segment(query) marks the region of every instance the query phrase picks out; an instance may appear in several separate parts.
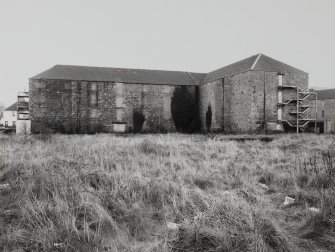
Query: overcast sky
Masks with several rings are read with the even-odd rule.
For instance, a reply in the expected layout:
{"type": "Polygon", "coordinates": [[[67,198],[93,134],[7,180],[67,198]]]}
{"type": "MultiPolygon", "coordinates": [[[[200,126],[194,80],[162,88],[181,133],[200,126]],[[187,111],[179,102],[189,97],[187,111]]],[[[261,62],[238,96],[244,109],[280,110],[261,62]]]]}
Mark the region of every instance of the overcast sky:
{"type": "Polygon", "coordinates": [[[0,102],[8,106],[16,101],[17,92],[29,87],[27,79],[57,64],[174,70],[198,72],[208,72],[258,53],[262,53],[310,73],[310,87],[335,88],[334,72],[335,68],[335,0],[329,0],[207,0],[117,0],[0,0],[0,102]]]}

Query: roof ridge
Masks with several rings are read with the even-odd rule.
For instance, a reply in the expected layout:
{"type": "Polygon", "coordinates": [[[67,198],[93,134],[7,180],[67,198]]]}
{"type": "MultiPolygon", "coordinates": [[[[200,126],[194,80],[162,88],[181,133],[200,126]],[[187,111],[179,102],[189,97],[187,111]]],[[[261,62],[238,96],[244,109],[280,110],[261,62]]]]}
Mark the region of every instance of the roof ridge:
{"type": "Polygon", "coordinates": [[[190,73],[192,72],[187,72],[188,76],[189,75],[196,85],[199,85],[200,83],[196,81],[192,74],[190,73]]]}
{"type": "Polygon", "coordinates": [[[256,65],[257,64],[259,60],[262,55],[260,52],[257,57],[253,63],[252,67],[251,65],[251,70],[253,70],[256,65]]]}
{"type": "Polygon", "coordinates": [[[47,70],[49,70],[55,67],[76,67],[99,68],[113,70],[133,70],[146,71],[150,71],[171,72],[188,73],[202,74],[206,74],[208,73],[200,72],[180,71],[178,70],[168,70],[154,69],[136,68],[117,67],[96,66],[78,65],[76,65],[58,64],[55,65],[49,69],[47,70]]]}
{"type": "Polygon", "coordinates": [[[15,102],[15,103],[7,107],[4,111],[16,111],[17,109],[17,102],[15,102]]]}
{"type": "Polygon", "coordinates": [[[206,74],[186,71],[159,70],[147,69],[116,68],[108,67],[80,66],[73,65],[56,65],[51,68],[31,78],[32,79],[56,79],[77,80],[100,81],[109,81],[131,83],[145,83],[150,84],[173,85],[198,85],[206,74]]]}

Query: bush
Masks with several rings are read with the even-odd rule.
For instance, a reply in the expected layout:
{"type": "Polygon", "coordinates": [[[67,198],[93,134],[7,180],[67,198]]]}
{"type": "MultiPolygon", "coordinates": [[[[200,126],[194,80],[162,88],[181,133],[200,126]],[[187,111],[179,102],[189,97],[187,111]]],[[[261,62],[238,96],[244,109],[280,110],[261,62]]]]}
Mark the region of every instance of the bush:
{"type": "Polygon", "coordinates": [[[206,128],[208,132],[210,132],[212,123],[212,112],[211,105],[209,105],[206,112],[206,128]]]}
{"type": "Polygon", "coordinates": [[[163,147],[163,146],[148,139],[144,139],[140,144],[139,147],[140,151],[145,154],[156,154],[154,155],[160,154],[164,154],[166,152],[163,147]]]}
{"type": "Polygon", "coordinates": [[[171,108],[172,118],[174,122],[177,131],[182,132],[186,132],[190,133],[199,130],[200,126],[200,121],[198,112],[197,97],[197,90],[196,95],[193,95],[189,92],[188,87],[183,86],[181,87],[176,87],[171,101],[171,108]]]}
{"type": "Polygon", "coordinates": [[[145,119],[145,117],[141,111],[135,110],[133,112],[133,129],[134,133],[140,133],[142,130],[145,119]]]}

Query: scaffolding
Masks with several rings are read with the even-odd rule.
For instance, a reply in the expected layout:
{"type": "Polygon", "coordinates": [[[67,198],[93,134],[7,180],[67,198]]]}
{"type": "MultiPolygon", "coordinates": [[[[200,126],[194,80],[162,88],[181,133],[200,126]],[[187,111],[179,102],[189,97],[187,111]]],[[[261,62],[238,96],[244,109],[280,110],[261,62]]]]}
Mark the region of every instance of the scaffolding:
{"type": "Polygon", "coordinates": [[[18,94],[17,113],[17,122],[16,133],[19,134],[29,134],[30,132],[31,125],[29,107],[29,92],[19,92],[18,94]]]}
{"type": "Polygon", "coordinates": [[[317,93],[307,90],[303,91],[300,87],[294,86],[278,86],[279,90],[284,91],[285,89],[294,90],[295,94],[295,97],[287,100],[284,102],[278,103],[278,107],[285,108],[287,112],[286,114],[286,118],[282,118],[281,122],[296,130],[296,133],[303,132],[305,131],[307,126],[310,122],[314,122],[314,130],[316,133],[317,121],[317,93]],[[314,111],[310,110],[314,109],[314,111]]]}
{"type": "Polygon", "coordinates": [[[18,103],[17,107],[18,113],[18,119],[21,120],[29,120],[29,92],[19,92],[18,95],[18,103]]]}

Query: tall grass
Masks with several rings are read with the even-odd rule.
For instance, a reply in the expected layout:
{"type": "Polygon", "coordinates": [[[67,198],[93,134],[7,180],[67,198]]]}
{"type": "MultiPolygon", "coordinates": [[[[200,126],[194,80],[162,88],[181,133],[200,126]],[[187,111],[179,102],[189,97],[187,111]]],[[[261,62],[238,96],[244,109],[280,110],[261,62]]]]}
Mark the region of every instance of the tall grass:
{"type": "Polygon", "coordinates": [[[309,135],[294,135],[282,136],[269,143],[257,141],[235,142],[222,135],[219,139],[209,139],[205,136],[173,134],[120,137],[109,135],[54,135],[46,137],[32,136],[28,138],[13,137],[4,142],[0,142],[0,183],[9,182],[10,190],[0,192],[0,250],[9,251],[18,248],[30,250],[95,251],[302,251],[320,248],[330,251],[335,242],[332,237],[334,230],[334,164],[334,138],[309,135]],[[295,205],[289,208],[280,208],[286,194],[296,198],[295,205]],[[315,214],[308,211],[309,206],[321,209],[320,213],[315,214]],[[178,223],[179,230],[169,229],[169,222],[178,223]],[[259,186],[259,182],[267,184],[269,191],[259,186]]]}

